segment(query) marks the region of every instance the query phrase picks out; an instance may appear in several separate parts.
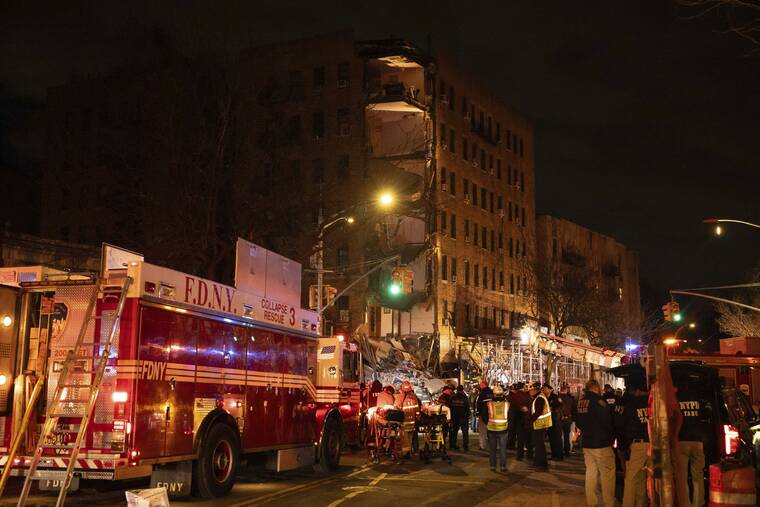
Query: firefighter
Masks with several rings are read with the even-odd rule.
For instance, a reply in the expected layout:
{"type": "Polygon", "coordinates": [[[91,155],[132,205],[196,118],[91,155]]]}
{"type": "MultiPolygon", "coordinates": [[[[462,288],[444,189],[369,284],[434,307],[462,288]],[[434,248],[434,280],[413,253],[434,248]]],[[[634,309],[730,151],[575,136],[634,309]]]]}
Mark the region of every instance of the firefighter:
{"type": "Polygon", "coordinates": [[[508,417],[509,403],[504,395],[503,388],[497,385],[493,390],[493,398],[487,402],[488,417],[487,430],[491,471],[495,471],[497,445],[499,449],[499,455],[500,469],[503,473],[507,470],[506,463],[506,457],[508,430],[508,417]]]}
{"type": "Polygon", "coordinates": [[[562,440],[561,431],[560,414],[562,407],[562,399],[554,392],[553,388],[550,384],[545,383],[542,388],[542,393],[546,396],[550,406],[552,423],[551,427],[547,429],[551,451],[551,459],[554,461],[564,461],[564,453],[562,449],[562,440]]]}
{"type": "Polygon", "coordinates": [[[378,380],[374,380],[371,384],[368,393],[367,403],[367,407],[371,407],[378,406],[378,397],[383,390],[382,383],[378,380]]]}
{"type": "Polygon", "coordinates": [[[400,392],[396,394],[394,405],[404,411],[404,422],[401,437],[401,452],[407,455],[411,454],[412,446],[412,439],[416,424],[416,416],[419,411],[419,402],[414,392],[411,384],[408,380],[404,380],[401,385],[400,392]]]}
{"type": "Polygon", "coordinates": [[[602,392],[599,384],[595,379],[587,381],[584,396],[578,401],[577,410],[577,423],[582,433],[582,440],[585,468],[585,492],[587,505],[597,505],[597,484],[601,478],[602,499],[604,507],[613,507],[615,502],[615,459],[612,448],[613,438],[613,429],[612,416],[606,400],[602,396],[602,392]]]}
{"type": "Polygon", "coordinates": [[[709,420],[711,407],[709,403],[696,393],[688,390],[677,390],[676,394],[683,419],[675,454],[674,461],[676,468],[676,481],[678,492],[679,506],[684,507],[699,507],[703,505],[704,493],[704,475],[705,459],[703,442],[708,441],[711,437],[709,420]],[[690,471],[693,491],[693,501],[689,497],[688,471],[690,471]]]}
{"type": "Polygon", "coordinates": [[[392,385],[386,385],[383,389],[377,396],[377,403],[376,405],[379,409],[389,405],[393,406],[395,402],[395,390],[392,385]]]}
{"type": "Polygon", "coordinates": [[[641,507],[648,505],[647,496],[647,475],[646,468],[648,460],[648,419],[647,415],[648,407],[648,394],[645,386],[637,385],[628,385],[626,394],[616,406],[614,421],[615,432],[618,436],[619,448],[622,448],[625,459],[625,470],[623,507],[641,507]]]}
{"type": "Polygon", "coordinates": [[[462,432],[463,449],[466,453],[469,449],[469,437],[468,424],[470,413],[469,399],[465,393],[463,384],[456,387],[456,391],[450,398],[449,406],[451,413],[450,449],[458,449],[457,444],[457,437],[460,428],[462,432]]]}
{"type": "Polygon", "coordinates": [[[532,426],[533,462],[535,468],[541,470],[548,470],[548,465],[545,444],[546,430],[552,426],[551,412],[549,402],[547,398],[542,391],[542,386],[540,382],[535,382],[531,385],[530,394],[533,398],[530,419],[532,426]]]}
{"type": "Polygon", "coordinates": [[[480,385],[480,389],[476,403],[476,408],[478,419],[478,428],[479,446],[481,450],[488,450],[487,432],[488,412],[487,403],[493,398],[493,393],[487,382],[485,380],[481,380],[480,385]]]}

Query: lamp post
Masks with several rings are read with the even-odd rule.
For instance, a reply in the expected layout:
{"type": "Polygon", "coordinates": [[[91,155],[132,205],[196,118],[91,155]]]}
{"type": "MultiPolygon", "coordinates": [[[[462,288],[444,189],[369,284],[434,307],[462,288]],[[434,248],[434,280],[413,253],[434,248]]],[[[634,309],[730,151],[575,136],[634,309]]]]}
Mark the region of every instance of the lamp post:
{"type": "Polygon", "coordinates": [[[716,235],[722,235],[722,227],[718,224],[727,222],[730,223],[736,223],[760,229],[760,225],[750,222],[741,220],[731,219],[726,219],[711,218],[707,219],[703,219],[703,223],[712,223],[717,224],[715,230],[716,235]]]}
{"type": "MultiPolygon", "coordinates": [[[[319,332],[321,336],[323,332],[323,327],[322,314],[324,310],[323,299],[324,255],[323,254],[324,246],[323,239],[325,232],[331,227],[339,223],[344,221],[349,224],[354,223],[354,218],[349,215],[343,215],[348,210],[344,210],[332,216],[330,220],[323,224],[322,211],[320,206],[318,217],[318,224],[319,230],[316,248],[317,294],[317,310],[319,321],[319,332]]],[[[393,193],[389,191],[383,191],[376,197],[376,203],[381,207],[388,208],[395,202],[395,197],[393,193]]],[[[348,208],[351,209],[359,205],[357,204],[348,208]]]]}

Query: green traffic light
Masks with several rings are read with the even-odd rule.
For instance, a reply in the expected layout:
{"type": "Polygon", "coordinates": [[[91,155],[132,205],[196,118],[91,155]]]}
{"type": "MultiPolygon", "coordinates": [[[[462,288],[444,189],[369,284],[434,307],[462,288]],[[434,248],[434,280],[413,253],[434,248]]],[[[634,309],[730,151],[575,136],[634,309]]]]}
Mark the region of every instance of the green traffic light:
{"type": "Polygon", "coordinates": [[[672,316],[674,322],[679,322],[682,320],[682,316],[680,312],[677,312],[673,314],[673,318],[672,316]]]}
{"type": "Polygon", "coordinates": [[[396,283],[392,283],[389,287],[389,293],[394,296],[398,295],[401,293],[401,289],[400,285],[396,283]]]}

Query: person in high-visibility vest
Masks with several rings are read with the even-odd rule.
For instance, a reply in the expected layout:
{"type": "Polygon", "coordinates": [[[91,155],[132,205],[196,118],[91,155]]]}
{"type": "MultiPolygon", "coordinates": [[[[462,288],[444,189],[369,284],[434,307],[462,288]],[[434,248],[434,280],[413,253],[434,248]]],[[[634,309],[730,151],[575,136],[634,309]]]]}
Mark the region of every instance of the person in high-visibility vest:
{"type": "Polygon", "coordinates": [[[499,452],[499,456],[500,468],[502,472],[506,472],[506,454],[508,431],[508,417],[509,403],[506,398],[503,388],[497,385],[493,390],[493,396],[491,400],[487,402],[488,415],[487,430],[490,458],[490,467],[491,471],[495,471],[496,463],[496,452],[498,446],[499,452]]]}
{"type": "Polygon", "coordinates": [[[543,470],[548,469],[547,454],[546,455],[545,440],[546,430],[552,426],[552,422],[550,406],[547,398],[541,390],[542,386],[540,382],[534,382],[531,386],[530,393],[533,398],[531,409],[532,433],[532,440],[534,451],[533,464],[535,468],[543,470]]]}

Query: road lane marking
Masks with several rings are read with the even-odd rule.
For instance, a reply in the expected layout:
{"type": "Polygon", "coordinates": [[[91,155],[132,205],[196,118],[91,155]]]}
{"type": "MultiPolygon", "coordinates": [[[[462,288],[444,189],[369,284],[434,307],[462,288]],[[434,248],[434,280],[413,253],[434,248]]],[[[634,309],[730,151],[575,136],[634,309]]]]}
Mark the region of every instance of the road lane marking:
{"type": "Polygon", "coordinates": [[[445,479],[441,479],[417,476],[418,477],[388,477],[384,480],[391,481],[419,481],[436,482],[454,484],[479,486],[484,484],[484,481],[469,481],[461,480],[445,479]]]}
{"type": "Polygon", "coordinates": [[[376,485],[387,476],[387,473],[382,473],[370,482],[367,487],[372,489],[353,491],[349,493],[342,498],[335,500],[326,507],[336,507],[342,503],[347,500],[355,497],[362,493],[374,490],[376,485]]]}

